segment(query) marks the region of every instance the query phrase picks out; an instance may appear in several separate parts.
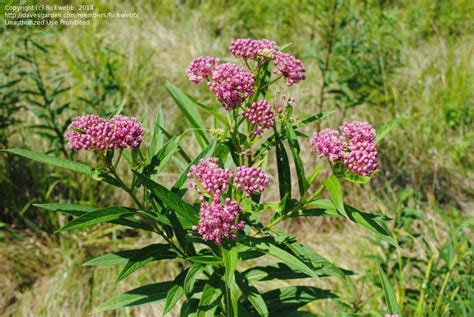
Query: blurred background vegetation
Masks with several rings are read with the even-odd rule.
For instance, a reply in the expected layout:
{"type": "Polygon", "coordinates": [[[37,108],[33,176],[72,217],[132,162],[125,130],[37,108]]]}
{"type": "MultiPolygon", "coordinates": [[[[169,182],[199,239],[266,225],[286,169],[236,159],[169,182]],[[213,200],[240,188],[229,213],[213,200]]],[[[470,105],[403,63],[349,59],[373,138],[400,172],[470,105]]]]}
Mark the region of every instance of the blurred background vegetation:
{"type": "MultiPolygon", "coordinates": [[[[229,56],[226,49],[233,38],[270,38],[281,45],[291,43],[290,49],[306,66],[307,80],[289,89],[281,85],[280,92],[296,98],[295,113],[312,114],[325,110],[336,110],[335,114],[314,128],[337,127],[342,120],[355,119],[366,120],[380,128],[395,117],[399,122],[380,146],[382,169],[373,183],[360,188],[347,184],[346,195],[352,204],[387,214],[392,220],[392,232],[402,248],[396,249],[374,241],[361,230],[345,222],[293,221],[281,228],[299,237],[333,262],[357,273],[348,284],[329,279],[314,282],[321,287],[330,282],[342,296],[336,301],[312,303],[306,308],[319,316],[333,316],[338,312],[378,316],[386,308],[376,266],[381,263],[395,289],[402,309],[407,316],[471,316],[474,312],[473,244],[474,186],[473,170],[474,64],[474,2],[470,0],[352,1],[348,0],[194,1],[95,1],[55,1],[50,4],[94,4],[96,12],[137,12],[141,17],[133,19],[96,19],[88,26],[52,27],[0,27],[0,147],[24,147],[60,156],[82,160],[93,159],[85,154],[72,153],[64,144],[63,132],[72,117],[87,113],[107,114],[122,106],[126,114],[144,118],[150,132],[157,109],[164,109],[167,131],[175,136],[187,128],[162,85],[167,79],[200,100],[211,100],[208,92],[187,82],[186,69],[192,58],[201,55],[229,56]]],[[[145,273],[115,285],[113,270],[82,267],[83,262],[94,255],[145,244],[152,237],[106,224],[87,233],[55,234],[54,230],[66,220],[56,214],[38,210],[33,203],[52,201],[70,201],[106,206],[125,199],[108,187],[74,175],[55,171],[26,160],[0,154],[0,315],[27,316],[84,316],[106,298],[145,282],[169,279],[179,268],[160,262],[145,273]]],[[[120,316],[161,314],[162,306],[158,304],[107,314],[120,316]]],[[[303,155],[307,167],[316,165],[318,159],[309,152],[309,141],[303,155]]],[[[158,180],[167,184],[176,177],[177,169],[169,168],[158,180]]],[[[190,140],[187,145],[192,154],[193,148],[190,140]]]]}

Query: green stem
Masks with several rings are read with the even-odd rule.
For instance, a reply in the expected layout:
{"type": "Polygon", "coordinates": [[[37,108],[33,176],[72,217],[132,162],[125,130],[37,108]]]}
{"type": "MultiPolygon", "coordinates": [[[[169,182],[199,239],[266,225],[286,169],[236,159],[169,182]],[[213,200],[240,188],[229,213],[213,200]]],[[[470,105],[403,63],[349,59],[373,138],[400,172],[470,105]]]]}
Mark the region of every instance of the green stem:
{"type": "Polygon", "coordinates": [[[417,305],[414,317],[420,317],[424,314],[422,314],[424,303],[425,295],[425,291],[428,285],[429,280],[431,273],[433,261],[434,261],[435,255],[433,255],[430,259],[428,263],[424,279],[420,287],[420,294],[417,305]]]}
{"type": "Polygon", "coordinates": [[[266,226],[266,229],[269,229],[273,227],[283,221],[289,218],[301,208],[308,202],[310,202],[316,198],[321,192],[323,190],[324,186],[321,185],[315,193],[311,195],[308,199],[305,199],[304,196],[303,196],[301,201],[293,208],[286,214],[280,217],[266,226]]]}
{"type": "MultiPolygon", "coordinates": [[[[135,203],[142,211],[147,212],[147,209],[143,206],[134,193],[132,189],[128,187],[116,171],[110,164],[102,152],[99,152],[100,156],[104,162],[106,166],[110,172],[119,183],[121,188],[130,196],[135,203]]],[[[155,232],[159,234],[163,239],[168,242],[175,251],[184,258],[186,258],[186,256],[182,250],[176,246],[176,244],[169,238],[166,235],[162,229],[155,225],[155,223],[151,223],[152,226],[155,232]]]]}
{"type": "Polygon", "coordinates": [[[434,314],[436,316],[438,316],[438,312],[444,297],[444,292],[448,283],[455,266],[457,263],[458,258],[458,254],[456,254],[451,263],[449,267],[449,269],[446,275],[444,280],[440,291],[435,305],[434,314]]]}

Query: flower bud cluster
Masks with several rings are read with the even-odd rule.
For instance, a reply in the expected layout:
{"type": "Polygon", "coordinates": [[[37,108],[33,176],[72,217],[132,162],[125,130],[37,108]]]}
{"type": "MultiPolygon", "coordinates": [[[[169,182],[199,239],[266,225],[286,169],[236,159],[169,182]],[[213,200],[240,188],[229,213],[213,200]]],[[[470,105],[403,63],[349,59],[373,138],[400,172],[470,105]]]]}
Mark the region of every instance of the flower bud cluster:
{"type": "Polygon", "coordinates": [[[247,38],[232,40],[229,50],[235,57],[244,59],[247,68],[242,68],[233,63],[229,63],[219,64],[217,58],[210,56],[204,56],[198,57],[191,62],[187,71],[190,81],[195,84],[200,84],[203,80],[207,80],[208,86],[222,104],[226,110],[232,110],[238,108],[249,97],[254,93],[254,88],[256,81],[254,76],[247,61],[252,60],[257,61],[259,66],[268,61],[273,61],[274,67],[273,72],[281,75],[287,79],[287,84],[292,85],[300,81],[305,79],[305,69],[301,61],[289,54],[278,51],[278,47],[276,43],[267,39],[257,40],[247,38]]]}
{"type": "Polygon", "coordinates": [[[275,116],[271,108],[265,100],[258,101],[254,101],[252,104],[248,104],[246,108],[243,113],[243,115],[254,127],[254,131],[257,135],[261,135],[264,129],[270,129],[273,125],[275,121],[275,116]]]}
{"type": "MultiPolygon", "coordinates": [[[[239,204],[234,200],[224,197],[232,179],[234,179],[236,187],[244,192],[247,197],[254,193],[262,192],[265,186],[270,182],[266,174],[259,168],[242,166],[238,167],[235,176],[228,170],[219,167],[217,158],[212,157],[210,158],[202,159],[197,165],[193,165],[188,174],[188,178],[193,178],[198,180],[201,187],[210,196],[209,203],[203,195],[200,199],[201,204],[200,211],[200,220],[198,226],[193,227],[201,236],[205,240],[212,240],[217,244],[221,244],[224,238],[236,239],[236,232],[244,228],[245,222],[237,220],[242,210],[239,204]]],[[[199,187],[199,184],[191,183],[191,187],[199,187]]]]}
{"type": "Polygon", "coordinates": [[[246,59],[255,59],[258,57],[267,57],[268,59],[272,59],[274,53],[278,48],[275,42],[265,39],[260,40],[256,40],[248,38],[243,39],[237,39],[231,42],[229,50],[235,57],[246,59]]]}
{"type": "Polygon", "coordinates": [[[229,170],[218,167],[218,158],[209,158],[203,159],[196,165],[192,165],[188,174],[188,178],[193,178],[197,179],[202,187],[207,193],[213,197],[218,198],[227,191],[230,181],[233,177],[232,173],[229,170]]]}
{"type": "Polygon", "coordinates": [[[328,129],[324,129],[318,133],[314,134],[310,141],[312,145],[312,150],[318,153],[322,156],[326,157],[332,162],[333,162],[342,158],[345,145],[345,141],[343,137],[339,133],[337,130],[328,129]]]}
{"type": "Polygon", "coordinates": [[[224,238],[235,240],[236,238],[236,232],[242,230],[245,225],[245,221],[238,221],[238,218],[241,211],[241,208],[237,202],[228,198],[226,198],[222,204],[218,199],[211,200],[211,204],[207,202],[203,196],[199,199],[201,204],[200,211],[200,218],[198,226],[194,226],[193,229],[197,231],[205,241],[214,241],[217,245],[221,244],[224,238]]]}
{"type": "Polygon", "coordinates": [[[107,150],[131,148],[135,148],[139,146],[144,136],[144,129],[137,119],[121,115],[117,115],[110,119],[102,118],[96,115],[83,115],[75,118],[71,123],[65,133],[65,138],[67,139],[69,147],[75,150],[107,150]]]}
{"type": "Polygon", "coordinates": [[[276,52],[274,59],[274,63],[276,66],[274,73],[283,75],[287,80],[287,85],[291,86],[292,85],[300,81],[305,79],[305,69],[301,61],[290,54],[281,52],[276,52]]]}
{"type": "Polygon", "coordinates": [[[208,56],[202,56],[193,60],[189,66],[187,71],[188,75],[190,81],[195,84],[199,84],[203,80],[206,78],[210,78],[214,69],[218,63],[218,59],[214,57],[208,56]]]}
{"type": "Polygon", "coordinates": [[[255,167],[239,166],[236,171],[234,181],[238,189],[243,191],[248,198],[253,194],[263,192],[265,188],[270,182],[269,178],[266,174],[261,168],[255,167]]]}
{"type": "Polygon", "coordinates": [[[221,102],[226,110],[231,110],[240,106],[246,98],[254,93],[253,86],[255,82],[254,77],[249,71],[232,63],[224,63],[216,66],[212,74],[212,80],[208,84],[209,88],[213,91],[216,96],[221,102]]]}
{"type": "Polygon", "coordinates": [[[325,129],[318,133],[314,133],[311,139],[312,150],[322,156],[326,157],[331,161],[341,161],[351,173],[361,176],[371,176],[378,168],[378,154],[375,142],[375,137],[376,131],[368,122],[352,121],[354,122],[345,123],[339,128],[340,132],[335,130],[325,129]]]}

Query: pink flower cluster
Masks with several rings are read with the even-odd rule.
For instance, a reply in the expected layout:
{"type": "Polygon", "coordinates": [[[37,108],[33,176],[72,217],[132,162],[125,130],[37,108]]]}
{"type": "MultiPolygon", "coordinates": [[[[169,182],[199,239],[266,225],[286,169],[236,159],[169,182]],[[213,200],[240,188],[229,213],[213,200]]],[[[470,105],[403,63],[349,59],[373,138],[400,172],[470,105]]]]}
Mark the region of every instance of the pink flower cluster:
{"type": "Polygon", "coordinates": [[[117,115],[110,119],[102,118],[96,115],[83,115],[75,118],[71,123],[65,133],[65,137],[68,141],[69,147],[75,150],[100,150],[134,148],[139,147],[144,135],[144,129],[137,119],[121,115],[117,115]]]}
{"type": "Polygon", "coordinates": [[[235,240],[236,236],[235,232],[242,230],[246,223],[243,221],[238,222],[238,217],[241,211],[241,208],[237,202],[226,197],[222,205],[219,199],[215,199],[210,203],[207,202],[204,197],[201,197],[200,219],[198,226],[194,226],[193,229],[197,231],[205,241],[214,241],[217,245],[221,244],[224,238],[235,240]]]}
{"type": "Polygon", "coordinates": [[[187,71],[190,81],[195,84],[199,84],[203,80],[206,78],[210,78],[214,69],[218,63],[218,59],[214,57],[208,56],[202,56],[193,60],[189,66],[187,71]]]}
{"type": "Polygon", "coordinates": [[[345,144],[344,138],[340,135],[338,131],[330,129],[324,129],[318,133],[314,133],[310,141],[312,145],[312,150],[318,153],[322,156],[326,157],[332,162],[340,159],[343,155],[345,144]]]}
{"type": "Polygon", "coordinates": [[[287,80],[287,84],[290,86],[300,81],[305,79],[305,69],[301,61],[293,56],[287,53],[281,52],[277,52],[274,57],[274,64],[276,65],[276,69],[274,69],[274,73],[283,75],[287,80]]]}
{"type": "Polygon", "coordinates": [[[244,39],[237,39],[231,42],[229,50],[235,57],[246,59],[254,59],[258,57],[262,54],[265,54],[265,50],[272,55],[278,48],[275,42],[265,39],[260,40],[256,40],[248,38],[244,39]]]}
{"type": "Polygon", "coordinates": [[[257,167],[253,167],[239,166],[236,171],[234,181],[238,189],[242,190],[248,198],[254,193],[263,192],[266,185],[270,184],[270,181],[266,174],[262,169],[257,167]]]}
{"type": "MultiPolygon", "coordinates": [[[[228,170],[219,167],[217,158],[212,157],[201,160],[198,164],[191,167],[188,177],[197,179],[202,187],[210,196],[210,203],[203,197],[200,198],[201,205],[200,212],[200,220],[198,226],[192,227],[201,235],[204,240],[212,240],[217,244],[221,244],[223,238],[236,239],[236,232],[243,229],[246,223],[237,220],[242,209],[236,201],[224,197],[233,177],[235,181],[236,187],[244,192],[247,197],[254,193],[263,192],[265,185],[269,184],[269,179],[262,169],[255,167],[248,167],[242,166],[238,167],[235,176],[228,170]]],[[[196,183],[191,183],[191,187],[198,187],[196,183]]]]}
{"type": "Polygon", "coordinates": [[[212,74],[212,80],[208,84],[209,88],[213,91],[216,96],[222,103],[226,110],[231,110],[240,106],[244,100],[254,92],[253,87],[255,82],[254,77],[249,71],[232,63],[224,63],[216,66],[212,74]]]}
{"type": "Polygon", "coordinates": [[[368,122],[352,121],[354,122],[344,123],[340,128],[340,134],[337,130],[325,129],[319,133],[315,133],[311,139],[313,151],[318,153],[322,156],[326,157],[331,161],[335,161],[340,160],[346,167],[349,171],[357,175],[364,176],[371,176],[378,168],[378,154],[375,142],[375,137],[376,131],[368,122]]]}
{"type": "Polygon", "coordinates": [[[228,188],[233,175],[230,171],[219,167],[217,158],[209,158],[203,159],[196,165],[192,165],[188,174],[188,178],[193,178],[197,179],[200,183],[203,189],[209,194],[215,198],[217,198],[226,192],[228,188]]]}
{"type": "Polygon", "coordinates": [[[254,127],[254,130],[257,135],[261,135],[263,133],[263,129],[268,129],[272,127],[275,121],[275,116],[271,108],[265,100],[261,100],[259,101],[255,101],[251,104],[248,104],[246,108],[243,113],[243,115],[247,120],[251,122],[254,127]]]}
{"type": "Polygon", "coordinates": [[[342,132],[345,137],[354,142],[364,141],[373,142],[375,138],[376,132],[374,128],[370,124],[366,122],[356,121],[345,123],[340,127],[340,131],[342,132]]]}

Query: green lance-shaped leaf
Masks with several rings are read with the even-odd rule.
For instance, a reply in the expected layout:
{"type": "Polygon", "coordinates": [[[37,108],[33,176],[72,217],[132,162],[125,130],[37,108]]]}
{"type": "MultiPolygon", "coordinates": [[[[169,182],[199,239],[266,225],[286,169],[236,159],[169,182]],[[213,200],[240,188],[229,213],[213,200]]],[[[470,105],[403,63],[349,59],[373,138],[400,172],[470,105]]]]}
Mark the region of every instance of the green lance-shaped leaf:
{"type": "Polygon", "coordinates": [[[217,111],[212,109],[206,105],[198,101],[190,95],[186,94],[187,97],[194,102],[195,105],[208,114],[209,114],[217,120],[221,122],[223,124],[229,129],[230,129],[230,125],[226,116],[221,113],[217,110],[217,111]]]}
{"type": "Polygon", "coordinates": [[[230,248],[232,247],[222,247],[222,254],[225,271],[224,274],[224,281],[228,289],[230,294],[226,294],[230,297],[231,307],[226,308],[233,311],[235,313],[239,312],[238,311],[238,290],[236,287],[235,275],[236,267],[238,260],[238,248],[236,247],[230,248]]]}
{"type": "Polygon", "coordinates": [[[25,149],[6,149],[2,151],[20,156],[45,164],[56,167],[67,169],[75,172],[81,174],[91,177],[98,177],[95,170],[91,167],[87,165],[65,159],[58,158],[44,154],[35,152],[25,149]]]}
{"type": "Polygon", "coordinates": [[[331,200],[336,208],[343,216],[347,217],[347,215],[344,207],[343,198],[343,194],[342,187],[338,179],[335,175],[332,175],[332,176],[324,180],[323,181],[324,186],[326,187],[329,193],[330,197],[331,200]]]}
{"type": "Polygon", "coordinates": [[[346,274],[339,268],[317,253],[311,249],[298,242],[296,238],[286,234],[286,233],[279,231],[275,231],[276,240],[280,243],[281,247],[289,252],[300,260],[313,270],[318,276],[335,276],[340,278],[344,280],[346,274]]]}
{"type": "Polygon", "coordinates": [[[133,257],[137,250],[124,250],[119,252],[110,253],[94,258],[84,263],[83,266],[109,266],[122,265],[126,265],[129,260],[133,257]]]}
{"type": "Polygon", "coordinates": [[[176,194],[172,192],[163,186],[151,180],[139,173],[135,172],[135,174],[140,183],[142,184],[153,194],[170,209],[175,212],[180,221],[181,221],[184,228],[190,228],[198,222],[198,212],[190,205],[184,201],[176,194]]]}
{"type": "Polygon", "coordinates": [[[140,211],[136,209],[125,207],[118,206],[105,208],[101,208],[95,207],[76,204],[66,203],[48,203],[44,204],[33,204],[37,207],[43,209],[57,212],[58,211],[64,214],[73,216],[80,217],[88,213],[103,210],[125,209],[131,213],[130,215],[121,217],[119,219],[107,221],[113,224],[121,225],[133,228],[141,229],[149,231],[153,231],[153,228],[149,225],[144,223],[138,219],[134,218],[134,215],[140,211]]]}
{"type": "Polygon", "coordinates": [[[393,119],[383,128],[376,134],[376,143],[378,143],[394,128],[398,122],[398,119],[393,119]]]}
{"type": "Polygon", "coordinates": [[[312,115],[302,120],[294,125],[295,128],[299,127],[304,126],[315,121],[321,120],[322,119],[334,113],[335,111],[333,110],[331,111],[327,111],[312,115]]]}
{"type": "Polygon", "coordinates": [[[286,126],[286,130],[290,147],[292,153],[296,171],[297,175],[300,194],[302,196],[305,194],[308,184],[306,180],[304,166],[300,156],[300,148],[296,133],[291,124],[287,123],[286,126]]]}
{"type": "Polygon", "coordinates": [[[315,287],[305,286],[292,286],[273,290],[263,294],[263,298],[267,306],[269,312],[269,316],[286,316],[286,314],[290,313],[307,304],[315,300],[335,298],[338,297],[329,291],[320,289],[315,287]]]}
{"type": "Polygon", "coordinates": [[[220,271],[214,272],[206,283],[202,292],[198,308],[198,317],[215,317],[215,312],[219,305],[218,305],[224,293],[222,289],[223,284],[221,281],[222,275],[220,271]]]}
{"type": "Polygon", "coordinates": [[[185,116],[191,126],[195,129],[194,131],[196,138],[202,149],[203,149],[209,144],[209,140],[207,135],[205,126],[197,110],[194,105],[192,100],[178,88],[170,82],[166,82],[165,87],[171,95],[174,100],[176,104],[185,116]]]}
{"type": "Polygon", "coordinates": [[[91,206],[77,204],[71,203],[45,203],[43,204],[33,204],[33,206],[35,206],[39,208],[56,212],[59,211],[64,213],[68,215],[76,216],[80,216],[86,213],[99,210],[103,208],[99,208],[91,206]]]}
{"type": "Polygon", "coordinates": [[[315,278],[319,277],[317,273],[313,269],[296,257],[289,252],[281,248],[278,243],[274,239],[270,237],[260,238],[247,236],[240,238],[239,242],[243,244],[253,248],[264,253],[268,254],[277,258],[292,268],[297,270],[307,275],[315,278]]]}
{"type": "Polygon", "coordinates": [[[167,314],[174,307],[181,297],[185,295],[184,286],[184,284],[185,278],[188,272],[188,269],[187,269],[178,274],[168,292],[166,297],[166,301],[164,309],[163,316],[167,314]]]}
{"type": "Polygon", "coordinates": [[[99,181],[102,180],[115,186],[121,186],[115,179],[101,170],[95,169],[87,165],[77,162],[65,159],[55,157],[41,153],[37,153],[26,149],[20,149],[10,149],[0,150],[5,152],[24,157],[37,162],[48,165],[65,169],[87,176],[99,181]]]}
{"type": "Polygon", "coordinates": [[[197,255],[199,256],[195,256],[189,257],[186,259],[194,263],[208,264],[211,265],[218,265],[223,263],[223,259],[222,258],[210,255],[197,255]]]}
{"type": "Polygon", "coordinates": [[[209,157],[212,155],[216,147],[216,141],[214,140],[211,144],[202,151],[187,167],[182,173],[181,175],[174,185],[172,189],[172,191],[176,193],[178,196],[182,197],[186,191],[187,188],[186,183],[188,181],[188,177],[187,176],[192,165],[194,165],[198,163],[201,159],[209,157]]]}
{"type": "Polygon", "coordinates": [[[395,293],[385,273],[380,265],[378,265],[378,269],[385,298],[388,310],[390,314],[396,314],[400,316],[401,316],[401,311],[399,305],[398,305],[395,293]]]}
{"type": "Polygon", "coordinates": [[[162,148],[164,140],[164,134],[161,128],[164,126],[164,117],[162,109],[162,107],[160,107],[157,112],[157,114],[153,132],[149,147],[148,148],[148,157],[150,158],[157,154],[159,149],[162,148]]]}
{"type": "MultiPolygon", "coordinates": [[[[387,242],[396,247],[398,247],[398,243],[392,237],[389,231],[382,221],[389,220],[385,215],[362,212],[352,206],[344,205],[348,217],[344,217],[360,225],[375,234],[380,239],[387,242]]],[[[311,202],[308,206],[315,207],[318,209],[312,209],[299,211],[299,212],[293,216],[320,216],[341,217],[331,201],[326,199],[322,199],[311,202]]]]}
{"type": "Polygon", "coordinates": [[[149,158],[149,162],[144,166],[142,174],[148,177],[159,173],[179,150],[179,145],[180,137],[173,137],[164,144],[163,146],[156,154],[149,158]]]}
{"type": "Polygon", "coordinates": [[[193,293],[197,279],[198,276],[204,271],[205,267],[205,266],[200,263],[194,263],[189,269],[186,275],[184,282],[184,286],[185,294],[189,297],[193,293]]]}
{"type": "Polygon", "coordinates": [[[148,304],[162,300],[166,298],[169,289],[172,285],[171,281],[166,282],[158,283],[146,285],[129,291],[117,296],[111,298],[99,306],[94,310],[95,313],[110,310],[128,307],[132,307],[137,306],[148,304]]]}
{"type": "Polygon", "coordinates": [[[249,281],[265,281],[277,279],[283,280],[307,278],[308,275],[301,272],[293,269],[287,265],[279,262],[263,266],[259,266],[253,267],[247,270],[242,273],[249,281]]]}
{"type": "Polygon", "coordinates": [[[118,282],[122,280],[152,261],[156,261],[166,259],[172,259],[177,257],[176,253],[172,251],[170,245],[164,244],[153,244],[146,247],[136,251],[137,252],[133,255],[119,274],[116,281],[118,282]]]}
{"type": "Polygon", "coordinates": [[[196,313],[198,309],[199,301],[199,299],[195,298],[188,298],[188,299],[184,301],[181,307],[180,313],[180,317],[197,317],[196,313]]]}
{"type": "Polygon", "coordinates": [[[345,170],[343,176],[344,179],[349,181],[353,183],[360,184],[365,184],[369,183],[372,177],[368,176],[362,176],[351,173],[349,171],[345,170]]]}
{"type": "Polygon", "coordinates": [[[109,208],[103,209],[86,213],[66,224],[64,226],[57,230],[57,232],[76,230],[87,228],[101,223],[105,223],[125,219],[135,214],[128,209],[121,207],[111,207],[109,208]]]}
{"type": "Polygon", "coordinates": [[[288,200],[292,199],[291,198],[291,175],[289,161],[287,153],[283,144],[281,140],[275,132],[276,138],[276,157],[278,173],[278,177],[280,197],[282,200],[285,195],[289,195],[288,200]]]}
{"type": "Polygon", "coordinates": [[[253,307],[257,313],[261,316],[268,316],[268,310],[265,302],[263,298],[258,289],[253,286],[250,282],[246,275],[236,272],[236,281],[243,294],[253,307]]]}

